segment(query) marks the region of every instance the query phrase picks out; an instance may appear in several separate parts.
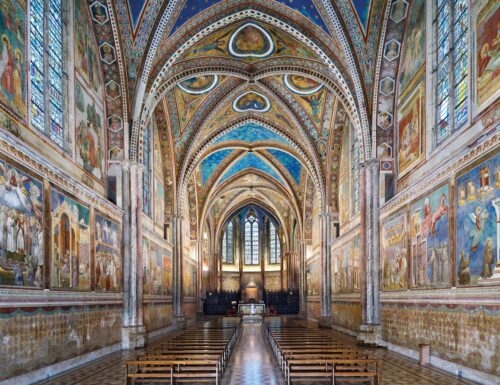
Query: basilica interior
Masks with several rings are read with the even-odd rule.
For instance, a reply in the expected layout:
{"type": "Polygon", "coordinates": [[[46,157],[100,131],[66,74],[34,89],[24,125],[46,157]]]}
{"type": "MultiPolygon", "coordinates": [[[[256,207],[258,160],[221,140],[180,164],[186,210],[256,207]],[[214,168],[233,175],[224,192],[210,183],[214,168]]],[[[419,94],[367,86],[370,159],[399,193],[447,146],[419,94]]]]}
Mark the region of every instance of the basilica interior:
{"type": "Polygon", "coordinates": [[[377,385],[446,385],[500,384],[500,2],[493,0],[1,0],[0,13],[0,384],[104,384],[197,383],[268,385],[292,383],[343,384],[348,380],[377,385]]]}

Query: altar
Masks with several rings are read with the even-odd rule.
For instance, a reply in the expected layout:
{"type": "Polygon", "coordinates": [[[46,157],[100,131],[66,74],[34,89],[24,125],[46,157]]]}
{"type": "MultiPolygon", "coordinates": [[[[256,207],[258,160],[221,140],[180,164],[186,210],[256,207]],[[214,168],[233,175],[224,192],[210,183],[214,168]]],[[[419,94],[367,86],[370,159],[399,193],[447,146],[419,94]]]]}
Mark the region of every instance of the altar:
{"type": "Polygon", "coordinates": [[[265,303],[240,303],[238,306],[238,312],[243,318],[243,322],[249,322],[258,321],[262,320],[263,315],[265,312],[265,303]]]}

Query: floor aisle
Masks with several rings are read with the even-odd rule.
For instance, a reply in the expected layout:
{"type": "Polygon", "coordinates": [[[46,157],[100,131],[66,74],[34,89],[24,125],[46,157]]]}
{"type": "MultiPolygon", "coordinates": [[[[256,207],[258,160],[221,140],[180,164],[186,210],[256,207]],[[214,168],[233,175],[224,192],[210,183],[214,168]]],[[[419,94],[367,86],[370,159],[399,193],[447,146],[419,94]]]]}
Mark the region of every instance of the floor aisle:
{"type": "MultiPolygon", "coordinates": [[[[242,325],[242,333],[230,359],[228,367],[220,385],[284,385],[285,383],[271,350],[265,338],[262,325],[254,323],[247,323],[242,325]]],[[[381,385],[478,385],[472,382],[456,378],[434,368],[422,367],[414,361],[383,349],[365,349],[368,353],[381,360],[381,385]]],[[[125,362],[139,352],[122,352],[113,354],[49,380],[40,382],[36,385],[122,385],[124,382],[125,362]]],[[[330,330],[324,332],[334,334],[336,338],[345,339],[347,343],[355,344],[355,340],[350,336],[330,330]]],[[[294,382],[294,385],[301,385],[306,384],[323,385],[319,383],[306,382],[302,383],[294,382]]],[[[316,327],[316,324],[308,322],[309,326],[316,327]]],[[[346,384],[338,381],[339,385],[346,384]]]]}

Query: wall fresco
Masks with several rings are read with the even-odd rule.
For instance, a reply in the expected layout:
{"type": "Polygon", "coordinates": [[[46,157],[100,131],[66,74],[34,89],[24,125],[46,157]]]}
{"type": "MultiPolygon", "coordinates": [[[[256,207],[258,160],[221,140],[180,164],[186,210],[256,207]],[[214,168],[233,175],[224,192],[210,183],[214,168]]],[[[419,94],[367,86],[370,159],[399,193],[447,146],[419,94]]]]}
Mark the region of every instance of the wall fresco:
{"type": "Polygon", "coordinates": [[[51,278],[51,287],[56,288],[80,290],[90,290],[91,266],[90,231],[90,209],[52,187],[50,196],[51,208],[51,268],[50,272],[51,278]]]}
{"type": "Polygon", "coordinates": [[[94,218],[95,224],[94,238],[95,246],[95,291],[120,291],[122,284],[122,273],[121,240],[121,228],[120,224],[104,217],[97,213],[94,218]]]}
{"type": "Polygon", "coordinates": [[[43,196],[43,185],[41,181],[5,161],[0,159],[0,285],[15,286],[30,286],[43,287],[44,267],[43,196]]]}
{"type": "Polygon", "coordinates": [[[408,236],[408,228],[406,212],[399,212],[387,218],[382,222],[380,235],[381,241],[381,271],[382,269],[381,286],[382,290],[402,290],[408,288],[408,262],[407,258],[408,236]]]}

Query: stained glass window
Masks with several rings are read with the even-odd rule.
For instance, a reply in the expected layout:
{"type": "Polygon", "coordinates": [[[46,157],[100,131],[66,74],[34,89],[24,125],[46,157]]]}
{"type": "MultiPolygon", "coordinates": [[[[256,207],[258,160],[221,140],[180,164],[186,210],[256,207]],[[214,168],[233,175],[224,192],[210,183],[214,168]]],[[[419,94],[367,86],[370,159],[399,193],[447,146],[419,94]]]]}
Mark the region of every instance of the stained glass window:
{"type": "Polygon", "coordinates": [[[269,233],[269,248],[270,252],[269,261],[270,264],[277,264],[281,262],[281,255],[279,235],[273,222],[270,222],[269,233]]]}
{"type": "Polygon", "coordinates": [[[64,108],[63,33],[62,10],[62,0],[30,0],[30,49],[31,121],[33,126],[50,137],[55,143],[62,147],[64,143],[64,135],[63,112],[64,108]],[[48,21],[45,29],[44,19],[48,21]]]}
{"type": "Polygon", "coordinates": [[[437,115],[436,138],[438,144],[448,137],[453,130],[457,130],[467,121],[468,113],[468,13],[467,0],[438,0],[437,5],[437,89],[437,115]]]}
{"type": "Polygon", "coordinates": [[[152,177],[151,158],[151,128],[152,127],[148,126],[145,131],[144,135],[143,154],[143,193],[143,212],[150,217],[152,216],[151,193],[151,181],[152,177]]]}
{"type": "Polygon", "coordinates": [[[230,263],[230,264],[234,263],[233,237],[233,224],[234,223],[230,222],[227,227],[223,237],[222,244],[222,259],[223,263],[230,263]]]}
{"type": "Polygon", "coordinates": [[[257,218],[253,215],[249,215],[245,221],[245,265],[259,265],[259,231],[258,222],[257,218]]]}

